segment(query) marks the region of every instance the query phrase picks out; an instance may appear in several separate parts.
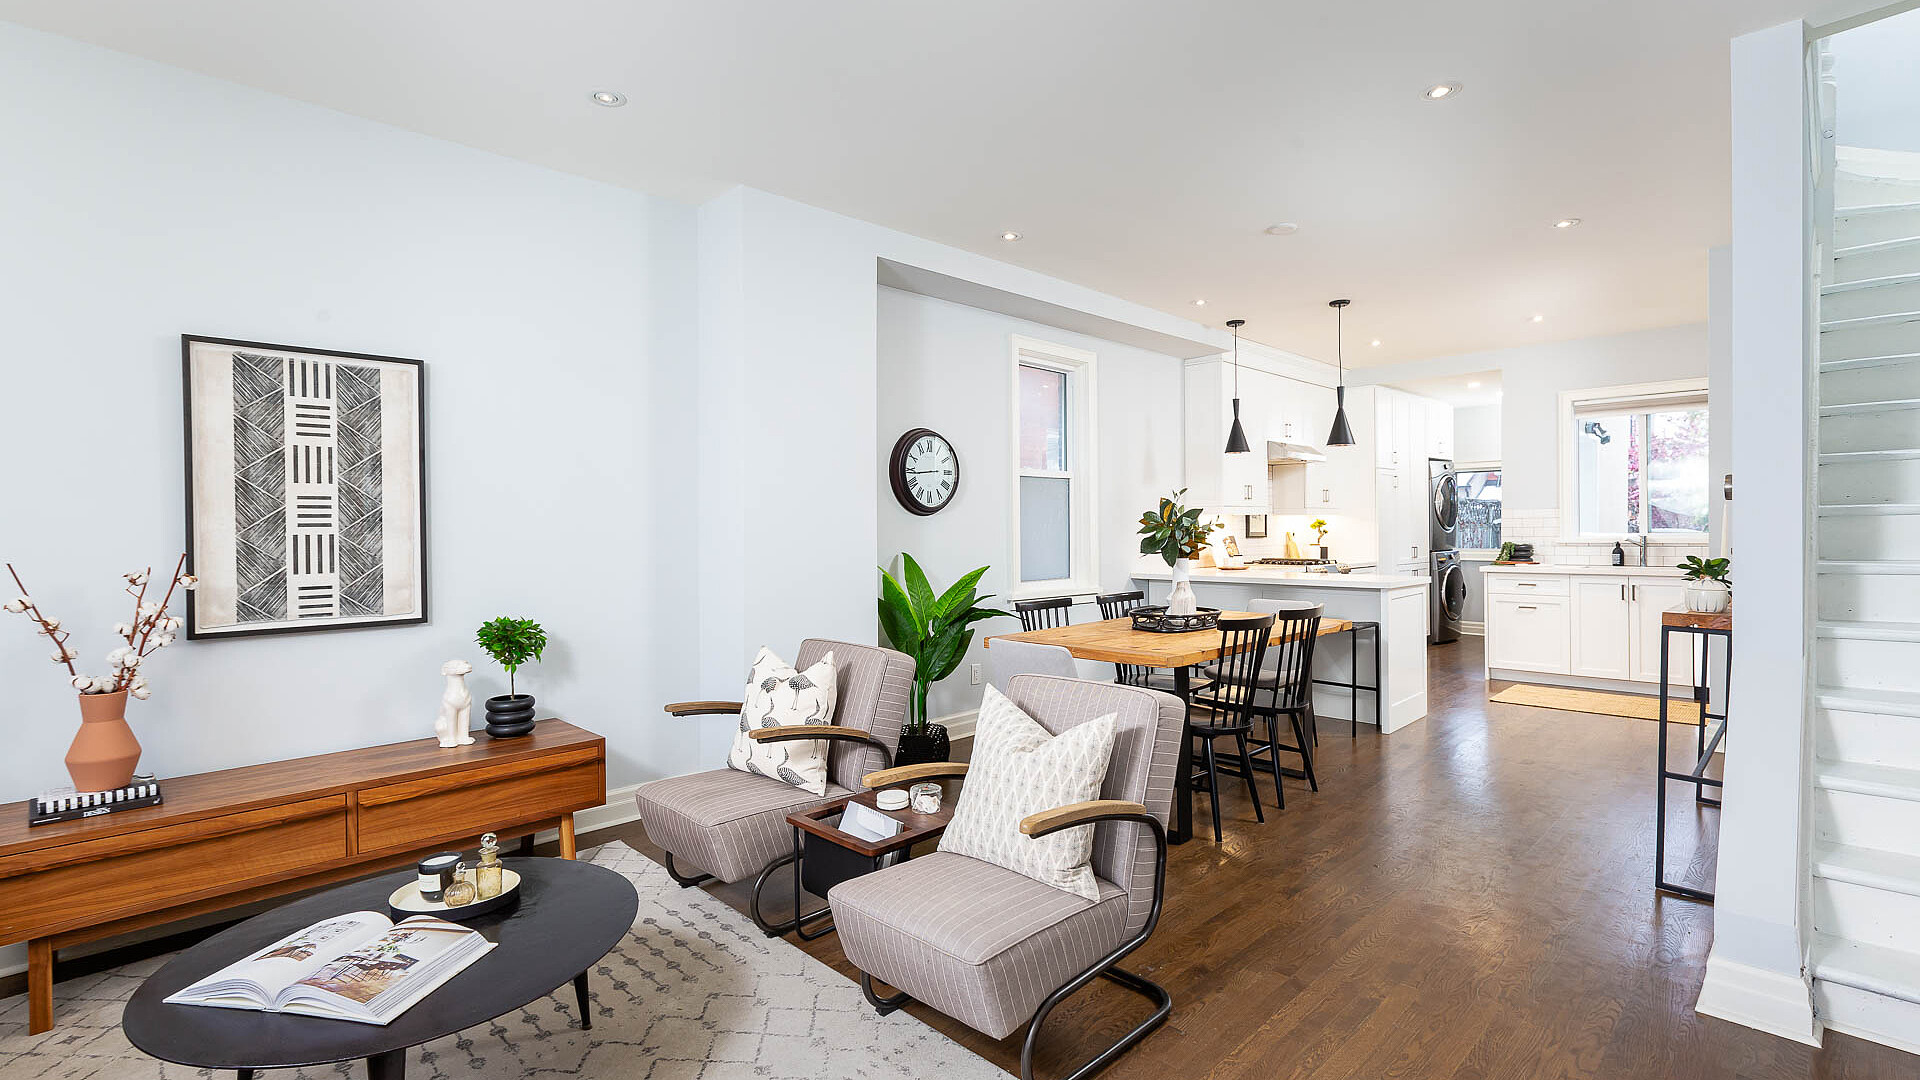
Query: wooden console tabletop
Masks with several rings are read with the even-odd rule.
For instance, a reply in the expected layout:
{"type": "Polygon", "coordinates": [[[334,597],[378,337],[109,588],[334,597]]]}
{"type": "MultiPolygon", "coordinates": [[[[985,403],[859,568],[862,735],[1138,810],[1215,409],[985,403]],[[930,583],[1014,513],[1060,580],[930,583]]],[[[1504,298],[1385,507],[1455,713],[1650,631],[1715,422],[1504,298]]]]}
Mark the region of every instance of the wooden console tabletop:
{"type": "Polygon", "coordinates": [[[573,812],[600,805],[605,799],[605,744],[602,736],[551,718],[525,737],[496,740],[481,735],[473,745],[442,749],[433,738],[163,780],[163,805],[30,828],[23,810],[0,815],[0,944],[26,941],[29,946],[29,1028],[35,1034],[52,1028],[53,952],[58,948],[363,875],[441,848],[470,847],[484,831],[510,838],[557,827],[564,857],[574,856],[573,812]]]}

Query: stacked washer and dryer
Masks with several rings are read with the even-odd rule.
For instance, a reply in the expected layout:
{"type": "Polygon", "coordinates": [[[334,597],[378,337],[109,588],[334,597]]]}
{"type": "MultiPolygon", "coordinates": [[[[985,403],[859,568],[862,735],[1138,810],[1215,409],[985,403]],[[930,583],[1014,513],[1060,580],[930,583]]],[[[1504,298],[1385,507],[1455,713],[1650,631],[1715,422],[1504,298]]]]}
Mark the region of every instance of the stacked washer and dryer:
{"type": "Polygon", "coordinates": [[[1451,460],[1430,459],[1429,538],[1431,583],[1429,645],[1458,642],[1467,592],[1466,582],[1457,547],[1458,500],[1455,474],[1451,460]]]}

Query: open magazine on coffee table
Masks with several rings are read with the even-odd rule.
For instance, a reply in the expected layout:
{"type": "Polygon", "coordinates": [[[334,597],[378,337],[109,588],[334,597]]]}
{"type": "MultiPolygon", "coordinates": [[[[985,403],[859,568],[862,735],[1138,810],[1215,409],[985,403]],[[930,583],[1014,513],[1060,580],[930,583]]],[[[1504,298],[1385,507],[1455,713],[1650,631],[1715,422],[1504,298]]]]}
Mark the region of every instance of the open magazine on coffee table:
{"type": "Polygon", "coordinates": [[[385,1025],[496,946],[474,930],[428,916],[415,916],[396,924],[380,913],[357,912],[331,918],[302,929],[164,999],[170,1003],[298,1014],[385,1025]]]}

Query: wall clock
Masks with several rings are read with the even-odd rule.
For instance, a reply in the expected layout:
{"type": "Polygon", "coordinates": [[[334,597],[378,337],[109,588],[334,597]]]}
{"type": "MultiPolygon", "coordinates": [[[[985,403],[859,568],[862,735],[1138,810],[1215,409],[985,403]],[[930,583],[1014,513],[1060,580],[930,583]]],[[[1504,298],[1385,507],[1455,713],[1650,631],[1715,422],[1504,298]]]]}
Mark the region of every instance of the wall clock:
{"type": "Polygon", "coordinates": [[[929,516],[945,508],[957,492],[960,476],[957,454],[948,439],[930,429],[915,428],[902,435],[892,451],[889,470],[893,491],[901,506],[915,515],[929,516]]]}

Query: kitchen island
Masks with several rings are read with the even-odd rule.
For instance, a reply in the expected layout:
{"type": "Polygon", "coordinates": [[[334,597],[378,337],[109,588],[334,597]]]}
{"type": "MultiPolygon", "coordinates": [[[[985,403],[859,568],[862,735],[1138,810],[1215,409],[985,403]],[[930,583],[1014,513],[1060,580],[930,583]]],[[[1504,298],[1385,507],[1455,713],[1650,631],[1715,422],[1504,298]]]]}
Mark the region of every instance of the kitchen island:
{"type": "MultiPolygon", "coordinates": [[[[1373,631],[1357,634],[1359,683],[1381,686],[1377,713],[1370,691],[1359,693],[1359,721],[1380,724],[1381,733],[1390,733],[1427,715],[1428,576],[1419,574],[1320,573],[1252,566],[1244,570],[1194,569],[1190,578],[1200,606],[1247,611],[1251,599],[1303,600],[1322,605],[1327,616],[1379,623],[1379,671],[1376,679],[1373,631]]],[[[1354,670],[1356,635],[1339,634],[1320,639],[1315,648],[1314,673],[1316,679],[1350,681],[1354,670]]],[[[1132,576],[1152,604],[1164,604],[1171,590],[1172,571],[1162,560],[1149,556],[1137,563],[1132,576]]],[[[1343,687],[1317,686],[1314,710],[1323,717],[1347,719],[1353,714],[1353,695],[1343,687]]]]}

